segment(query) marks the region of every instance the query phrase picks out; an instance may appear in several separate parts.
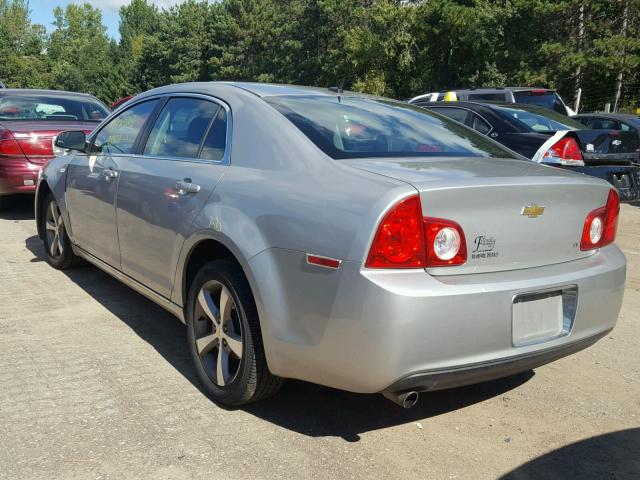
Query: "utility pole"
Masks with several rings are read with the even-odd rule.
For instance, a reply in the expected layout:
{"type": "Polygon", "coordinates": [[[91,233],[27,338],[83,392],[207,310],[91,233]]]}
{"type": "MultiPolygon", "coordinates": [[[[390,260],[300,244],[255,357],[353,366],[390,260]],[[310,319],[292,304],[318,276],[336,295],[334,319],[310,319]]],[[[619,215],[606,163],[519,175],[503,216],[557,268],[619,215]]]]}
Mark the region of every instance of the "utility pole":
{"type": "MultiPolygon", "coordinates": [[[[613,111],[617,112],[619,101],[620,101],[623,77],[623,72],[625,64],[626,56],[626,46],[623,45],[622,54],[622,64],[616,78],[616,90],[615,99],[613,107],[613,111]]],[[[628,0],[621,0],[624,6],[623,9],[622,20],[621,35],[624,41],[627,35],[628,21],[628,0]]]]}

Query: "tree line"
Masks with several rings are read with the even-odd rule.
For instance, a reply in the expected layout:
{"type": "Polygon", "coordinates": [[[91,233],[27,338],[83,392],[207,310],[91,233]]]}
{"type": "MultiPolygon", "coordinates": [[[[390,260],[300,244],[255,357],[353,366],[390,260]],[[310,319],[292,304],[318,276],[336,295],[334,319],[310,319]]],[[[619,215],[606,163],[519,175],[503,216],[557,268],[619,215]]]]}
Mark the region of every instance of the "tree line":
{"type": "Polygon", "coordinates": [[[192,0],[162,10],[146,0],[134,0],[120,8],[119,41],[109,37],[100,10],[86,3],[54,8],[54,24],[46,28],[31,21],[28,0],[0,0],[0,80],[11,87],[49,88],[88,92],[107,102],[168,83],[215,80],[241,80],[331,86],[400,98],[454,87],[518,85],[556,87],[569,104],[581,90],[581,110],[602,109],[606,101],[628,110],[640,106],[640,0],[224,0],[214,3],[192,0]]]}

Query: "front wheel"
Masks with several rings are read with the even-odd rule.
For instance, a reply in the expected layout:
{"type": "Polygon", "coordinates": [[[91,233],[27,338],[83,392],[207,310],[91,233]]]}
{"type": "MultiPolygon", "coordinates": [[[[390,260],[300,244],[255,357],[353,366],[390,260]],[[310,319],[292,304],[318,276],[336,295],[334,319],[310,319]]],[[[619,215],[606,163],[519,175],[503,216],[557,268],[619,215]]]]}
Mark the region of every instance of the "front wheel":
{"type": "Polygon", "coordinates": [[[249,285],[240,267],[236,264],[226,261],[213,261],[203,266],[194,279],[188,295],[187,314],[188,341],[198,374],[207,392],[215,401],[228,406],[237,406],[261,400],[276,393],[283,383],[282,379],[271,374],[268,369],[262,341],[258,315],[249,285]]]}
{"type": "Polygon", "coordinates": [[[66,231],[61,211],[53,196],[50,193],[43,204],[42,224],[44,235],[43,240],[47,261],[52,266],[57,269],[62,270],[70,268],[78,263],[78,258],[72,250],[70,241],[66,231]]]}

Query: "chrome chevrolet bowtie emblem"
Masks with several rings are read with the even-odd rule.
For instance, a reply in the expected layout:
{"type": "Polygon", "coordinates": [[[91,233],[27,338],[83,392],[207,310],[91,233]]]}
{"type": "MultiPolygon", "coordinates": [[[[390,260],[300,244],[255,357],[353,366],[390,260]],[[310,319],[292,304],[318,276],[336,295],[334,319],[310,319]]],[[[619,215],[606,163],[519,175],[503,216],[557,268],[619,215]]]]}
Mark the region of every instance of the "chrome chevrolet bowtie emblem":
{"type": "Polygon", "coordinates": [[[522,210],[521,215],[526,216],[530,218],[536,218],[544,214],[545,207],[534,203],[524,206],[522,210]]]}

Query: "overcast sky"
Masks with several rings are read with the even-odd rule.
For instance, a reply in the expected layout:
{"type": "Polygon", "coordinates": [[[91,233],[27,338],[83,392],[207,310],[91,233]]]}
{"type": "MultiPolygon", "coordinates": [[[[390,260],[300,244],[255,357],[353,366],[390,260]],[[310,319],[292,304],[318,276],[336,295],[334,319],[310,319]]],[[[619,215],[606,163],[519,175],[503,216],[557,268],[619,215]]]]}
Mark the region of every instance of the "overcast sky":
{"type": "MultiPolygon", "coordinates": [[[[86,0],[82,1],[66,0],[30,0],[31,16],[33,22],[45,25],[49,31],[52,29],[53,17],[53,10],[57,5],[64,6],[70,3],[89,3],[101,9],[103,14],[103,22],[108,28],[109,35],[115,38],[119,38],[118,29],[118,23],[119,19],[118,14],[119,7],[130,2],[127,0],[86,0]]],[[[153,0],[149,3],[154,3],[160,7],[164,7],[179,3],[184,0],[153,0]]]]}

